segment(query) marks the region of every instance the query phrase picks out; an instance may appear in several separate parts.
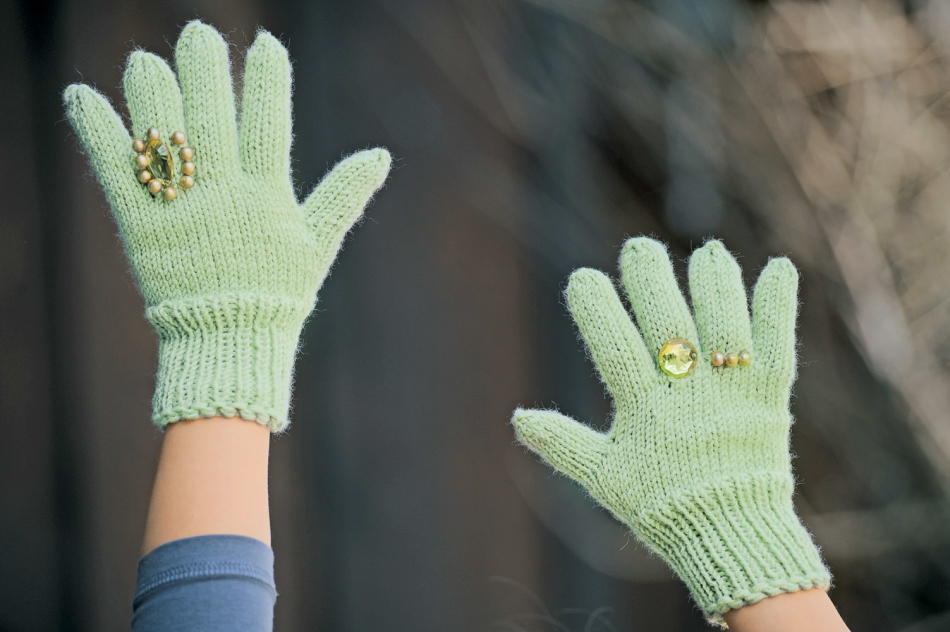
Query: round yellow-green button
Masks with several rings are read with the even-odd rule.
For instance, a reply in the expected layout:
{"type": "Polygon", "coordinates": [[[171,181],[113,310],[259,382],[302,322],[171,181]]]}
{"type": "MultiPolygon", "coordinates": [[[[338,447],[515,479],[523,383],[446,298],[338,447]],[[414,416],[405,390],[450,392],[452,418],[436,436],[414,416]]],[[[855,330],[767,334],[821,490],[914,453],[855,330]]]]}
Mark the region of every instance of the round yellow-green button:
{"type": "Polygon", "coordinates": [[[667,375],[674,378],[682,378],[688,376],[697,367],[698,353],[693,345],[687,340],[680,338],[673,338],[665,343],[659,352],[658,359],[661,370],[667,375]]]}

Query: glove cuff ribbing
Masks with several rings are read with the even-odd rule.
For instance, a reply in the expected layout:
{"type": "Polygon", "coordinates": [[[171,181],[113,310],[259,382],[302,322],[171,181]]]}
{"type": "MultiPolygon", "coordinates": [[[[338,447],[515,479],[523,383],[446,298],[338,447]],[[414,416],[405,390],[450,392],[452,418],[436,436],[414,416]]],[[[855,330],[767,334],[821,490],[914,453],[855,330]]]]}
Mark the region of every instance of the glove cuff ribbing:
{"type": "Polygon", "coordinates": [[[153,423],[162,428],[175,421],[214,417],[239,417],[266,425],[275,433],[287,428],[294,359],[303,323],[313,304],[276,297],[232,293],[208,297],[164,301],[147,309],[146,315],[159,334],[159,362],[153,406],[153,423]]]}
{"type": "Polygon", "coordinates": [[[771,474],[760,474],[721,481],[696,493],[687,495],[657,511],[638,517],[636,526],[645,541],[659,552],[686,583],[698,604],[712,623],[722,623],[722,613],[783,593],[814,588],[829,589],[831,579],[810,536],[795,514],[792,502],[793,483],[790,477],[771,474]]]}

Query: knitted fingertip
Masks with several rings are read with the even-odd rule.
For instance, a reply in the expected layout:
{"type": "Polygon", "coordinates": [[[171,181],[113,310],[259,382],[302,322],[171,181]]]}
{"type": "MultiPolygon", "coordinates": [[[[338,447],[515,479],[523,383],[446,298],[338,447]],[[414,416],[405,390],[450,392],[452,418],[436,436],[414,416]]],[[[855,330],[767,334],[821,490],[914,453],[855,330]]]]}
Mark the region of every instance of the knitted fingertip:
{"type": "Polygon", "coordinates": [[[105,96],[87,85],[79,83],[69,84],[64,90],[62,97],[68,119],[79,136],[87,150],[105,149],[104,141],[111,146],[118,140],[129,139],[129,146],[126,153],[130,156],[135,153],[131,147],[131,139],[121,119],[105,96]],[[86,144],[87,139],[93,144],[86,144]]]}
{"type": "Polygon", "coordinates": [[[64,104],[69,104],[83,84],[75,83],[68,85],[63,91],[63,98],[64,104]]]}
{"type": "Polygon", "coordinates": [[[515,410],[511,420],[519,441],[530,450],[536,453],[556,469],[590,488],[596,485],[595,473],[601,461],[607,442],[607,438],[589,427],[557,412],[545,410],[528,410],[519,408],[515,410]]]}
{"type": "Polygon", "coordinates": [[[596,305],[602,302],[602,297],[615,292],[612,282],[608,276],[601,271],[589,268],[580,268],[573,271],[570,276],[564,294],[568,308],[575,320],[581,326],[582,334],[584,330],[583,325],[589,321],[584,316],[594,311],[596,305]]]}
{"type": "Polygon", "coordinates": [[[584,291],[582,288],[595,284],[605,284],[612,288],[613,284],[607,275],[600,271],[592,268],[580,268],[573,271],[568,280],[568,285],[565,294],[570,302],[572,294],[576,294],[576,290],[584,291]]]}
{"type": "Polygon", "coordinates": [[[690,257],[689,264],[689,275],[691,279],[697,272],[700,276],[712,268],[716,270],[725,269],[733,270],[741,274],[741,270],[736,260],[720,240],[716,239],[711,239],[695,250],[690,257]]]}
{"type": "Polygon", "coordinates": [[[67,115],[70,113],[70,109],[75,107],[79,102],[83,90],[91,90],[91,88],[80,83],[74,83],[68,85],[63,91],[62,97],[64,105],[66,106],[67,115]]]}
{"type": "Polygon", "coordinates": [[[363,194],[367,202],[384,183],[389,173],[392,162],[392,156],[387,149],[380,147],[357,152],[344,161],[358,170],[362,175],[356,179],[357,192],[363,194]]]}
{"type": "Polygon", "coordinates": [[[345,235],[360,217],[375,193],[383,184],[389,172],[392,160],[390,153],[385,148],[376,148],[355,153],[338,163],[316,188],[303,205],[304,216],[316,236],[321,253],[328,257],[327,266],[334,259],[345,235]]]}
{"type": "Polygon", "coordinates": [[[355,189],[354,193],[356,197],[363,196],[366,201],[380,188],[387,178],[392,162],[392,157],[388,149],[378,147],[357,152],[340,162],[338,166],[341,167],[341,180],[339,184],[345,184],[351,186],[355,189]]]}
{"type": "Polygon", "coordinates": [[[753,333],[755,349],[755,368],[763,381],[765,391],[788,394],[796,372],[796,327],[799,304],[798,299],[799,273],[794,264],[786,257],[772,258],[762,272],[755,286],[753,296],[753,333]]]}
{"type": "Polygon", "coordinates": [[[227,47],[227,42],[220,32],[210,25],[198,19],[194,19],[186,23],[179,36],[179,40],[176,47],[178,51],[187,53],[190,48],[209,50],[222,46],[227,47]]]}
{"type": "Polygon", "coordinates": [[[517,408],[513,413],[511,422],[516,432],[516,436],[520,443],[531,450],[540,454],[547,448],[559,425],[549,423],[553,415],[560,415],[549,411],[517,408]]]}
{"type": "Polygon", "coordinates": [[[266,29],[260,28],[256,34],[254,42],[248,50],[247,57],[258,56],[266,56],[274,62],[285,62],[290,64],[289,52],[280,40],[266,29]]]}
{"type": "Polygon", "coordinates": [[[622,246],[620,258],[622,268],[624,261],[629,262],[635,260],[641,264],[650,262],[658,266],[662,266],[669,263],[669,255],[668,250],[665,244],[652,238],[643,236],[629,238],[622,246]]]}
{"type": "Polygon", "coordinates": [[[188,141],[200,158],[201,179],[206,183],[217,178],[231,182],[240,168],[235,106],[228,44],[220,33],[208,25],[196,20],[188,23],[183,29],[176,46],[175,57],[188,131],[188,141]]]}
{"type": "Polygon", "coordinates": [[[533,443],[533,434],[530,430],[531,426],[531,411],[517,407],[513,412],[510,422],[515,430],[516,438],[524,445],[530,448],[533,443]]]}
{"type": "Polygon", "coordinates": [[[177,79],[165,60],[158,56],[142,50],[135,50],[130,54],[123,77],[123,87],[136,138],[144,138],[148,129],[152,127],[157,127],[166,141],[174,131],[186,131],[181,95],[177,79]]]}
{"type": "MultiPolygon", "coordinates": [[[[98,167],[97,160],[103,159],[113,141],[97,127],[101,119],[108,117],[110,113],[114,115],[111,105],[103,96],[85,84],[75,83],[69,85],[63,90],[62,97],[65,111],[67,118],[77,135],[84,150],[88,153],[94,169],[98,167]]],[[[134,153],[129,147],[130,157],[134,153]]]]}
{"type": "Polygon", "coordinates": [[[613,398],[622,405],[633,405],[642,385],[649,382],[655,373],[652,360],[641,337],[616,291],[610,277],[597,270],[582,267],[572,273],[565,294],[569,309],[594,364],[613,398]]]}
{"type": "Polygon", "coordinates": [[[624,244],[620,258],[621,275],[640,330],[651,354],[656,354],[665,342],[676,337],[684,338],[695,344],[699,342],[694,319],[677,281],[667,249],[662,243],[647,237],[636,237],[629,240],[624,244]]]}
{"type": "Polygon", "coordinates": [[[227,41],[215,28],[197,19],[187,23],[180,33],[175,52],[176,63],[179,76],[185,83],[202,83],[207,90],[206,96],[222,98],[234,96],[231,90],[231,70],[227,41]],[[227,86],[222,85],[222,79],[226,79],[227,86]]]}
{"type": "Polygon", "coordinates": [[[292,140],[292,124],[291,101],[293,78],[292,68],[288,52],[275,36],[261,29],[247,54],[243,88],[240,145],[242,167],[248,172],[268,178],[284,179],[286,185],[290,186],[290,151],[292,140]]]}
{"type": "Polygon", "coordinates": [[[784,284],[797,286],[799,279],[799,271],[792,261],[787,257],[774,257],[770,259],[760,276],[760,281],[764,280],[768,280],[784,284]]]}
{"type": "Polygon", "coordinates": [[[619,305],[624,316],[628,318],[611,280],[606,274],[592,268],[579,268],[571,274],[564,294],[568,307],[584,338],[589,344],[588,333],[592,339],[601,336],[613,336],[612,323],[603,321],[601,317],[607,314],[616,316],[614,308],[619,305]]]}
{"type": "Polygon", "coordinates": [[[739,264],[719,240],[710,240],[690,256],[688,274],[691,297],[704,354],[708,358],[713,352],[736,353],[753,350],[753,344],[748,297],[739,264]]]}
{"type": "Polygon", "coordinates": [[[126,230],[130,212],[137,202],[140,186],[134,177],[129,178],[129,166],[135,154],[131,144],[132,140],[122,120],[102,94],[84,84],[71,84],[63,91],[63,100],[67,117],[76,133],[104,190],[122,231],[126,230]]]}

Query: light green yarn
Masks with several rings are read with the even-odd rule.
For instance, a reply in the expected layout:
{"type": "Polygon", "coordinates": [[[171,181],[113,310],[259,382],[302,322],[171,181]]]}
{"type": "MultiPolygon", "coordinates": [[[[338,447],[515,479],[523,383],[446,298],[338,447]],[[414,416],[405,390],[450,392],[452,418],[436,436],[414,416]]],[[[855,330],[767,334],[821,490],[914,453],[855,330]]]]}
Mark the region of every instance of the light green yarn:
{"type": "Polygon", "coordinates": [[[152,421],[161,427],[177,420],[216,416],[236,416],[266,424],[276,433],[287,427],[293,364],[301,329],[344,238],[388,173],[391,158],[383,148],[360,152],[337,164],[301,206],[295,200],[290,169],[292,76],[287,51],[271,34],[261,31],[247,54],[240,127],[237,121],[227,44],[215,29],[196,21],[185,26],[176,48],[177,77],[162,58],[142,51],[132,52],[123,78],[135,138],[143,138],[148,127],[158,127],[166,144],[173,131],[182,130],[195,151],[196,185],[170,202],[153,196],[136,180],[131,135],[104,97],[84,84],[70,85],[64,92],[66,112],[90,158],[116,218],[129,259],[146,303],[146,314],[160,335],[159,363],[152,421]]]}
{"type": "Polygon", "coordinates": [[[615,401],[615,417],[606,436],[554,411],[518,409],[512,418],[519,439],[557,469],[579,481],[602,504],[669,563],[686,584],[709,619],[720,623],[722,613],[780,593],[830,585],[830,576],[808,534],[794,512],[792,498],[794,483],[789,456],[789,398],[796,367],[795,340],[798,273],[788,258],[772,259],[755,285],[752,320],[738,264],[719,241],[710,241],[692,255],[688,271],[695,320],[678,286],[665,246],[648,238],[633,238],[624,245],[620,269],[638,326],[633,323],[607,275],[585,268],[573,273],[567,291],[569,307],[602,378],[615,401]],[[661,345],[676,336],[693,342],[700,354],[698,366],[691,376],[679,380],[661,373],[656,359],[661,345]],[[709,358],[714,351],[737,352],[750,351],[754,361],[749,367],[713,368],[709,358]]]}

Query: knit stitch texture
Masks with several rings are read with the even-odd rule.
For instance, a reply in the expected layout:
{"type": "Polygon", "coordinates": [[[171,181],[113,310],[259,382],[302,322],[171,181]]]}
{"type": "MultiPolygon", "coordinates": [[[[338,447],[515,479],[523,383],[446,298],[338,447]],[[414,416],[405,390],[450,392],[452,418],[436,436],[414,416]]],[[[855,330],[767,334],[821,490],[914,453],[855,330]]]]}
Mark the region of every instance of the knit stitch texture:
{"type": "Polygon", "coordinates": [[[789,397],[796,370],[795,342],[798,272],[788,258],[771,259],[754,288],[752,320],[739,266],[720,241],[710,241],[693,253],[688,269],[695,319],[678,286],[665,246],[646,237],[627,241],[621,254],[621,275],[639,328],[633,323],[608,276],[587,268],[573,273],[566,293],[569,307],[602,378],[615,402],[612,429],[605,435],[554,411],[518,409],[512,418],[519,440],[558,470],[574,478],[676,571],[710,621],[722,625],[722,613],[783,592],[830,587],[830,577],[812,540],[795,513],[792,501],[794,484],[789,453],[789,397]],[[699,353],[698,366],[689,377],[678,379],[667,376],[658,369],[657,354],[667,340],[678,337],[692,341],[699,353]],[[712,367],[710,357],[713,352],[736,353],[746,350],[752,354],[752,366],[712,367]]]}
{"type": "Polygon", "coordinates": [[[124,75],[124,88],[135,138],[143,138],[150,127],[158,128],[166,144],[174,131],[182,130],[195,153],[196,185],[169,202],[151,195],[136,179],[131,134],[104,97],[86,85],[72,84],[63,92],[67,115],[88,154],[112,208],[130,262],[146,304],[146,316],[158,331],[160,342],[153,422],[160,427],[179,420],[234,415],[266,425],[275,433],[287,428],[293,365],[300,332],[344,238],[387,175],[391,158],[383,148],[359,152],[340,162],[300,206],[295,199],[290,169],[292,73],[287,51],[275,37],[261,30],[246,56],[241,121],[237,120],[227,43],[215,29],[194,20],[184,28],[176,47],[177,76],[162,58],[140,50],[131,54],[124,75]]]}

